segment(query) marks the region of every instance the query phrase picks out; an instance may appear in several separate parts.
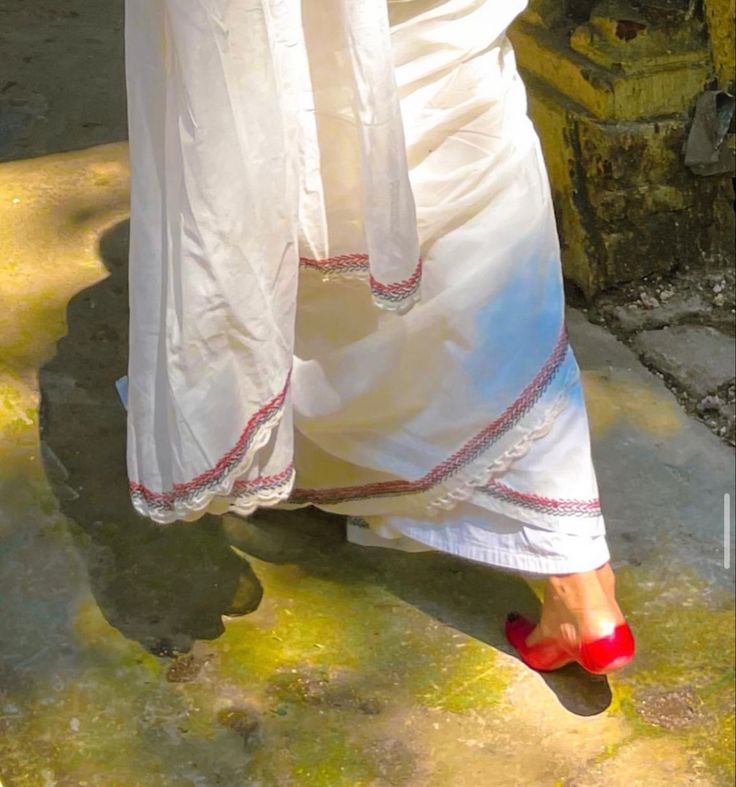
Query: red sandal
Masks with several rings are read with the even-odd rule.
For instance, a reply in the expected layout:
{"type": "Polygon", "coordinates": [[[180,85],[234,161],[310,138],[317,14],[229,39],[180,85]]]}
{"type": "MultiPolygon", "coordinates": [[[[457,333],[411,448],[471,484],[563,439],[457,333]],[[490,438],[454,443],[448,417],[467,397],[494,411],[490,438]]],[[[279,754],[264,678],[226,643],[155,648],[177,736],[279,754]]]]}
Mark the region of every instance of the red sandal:
{"type": "Polygon", "coordinates": [[[608,674],[618,670],[630,662],[634,656],[635,648],[634,637],[628,624],[623,623],[616,627],[610,635],[588,642],[583,642],[574,650],[568,648],[557,640],[551,638],[545,639],[531,646],[526,645],[526,640],[537,625],[518,613],[510,613],[507,618],[505,629],[506,638],[518,653],[523,662],[532,669],[543,672],[553,671],[572,662],[576,662],[589,672],[596,674],[608,674]]]}

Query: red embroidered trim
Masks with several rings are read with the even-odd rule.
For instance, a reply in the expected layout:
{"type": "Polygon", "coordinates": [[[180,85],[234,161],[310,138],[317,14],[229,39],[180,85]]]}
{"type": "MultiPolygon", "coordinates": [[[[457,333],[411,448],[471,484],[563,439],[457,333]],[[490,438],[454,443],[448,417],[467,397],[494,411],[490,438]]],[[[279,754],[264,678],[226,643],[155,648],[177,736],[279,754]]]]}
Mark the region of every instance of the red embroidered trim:
{"type": "Polygon", "coordinates": [[[533,494],[525,493],[515,490],[496,480],[492,480],[486,486],[479,488],[481,492],[498,499],[507,501],[537,512],[565,516],[596,517],[602,514],[600,503],[599,499],[584,500],[574,499],[555,499],[533,494]]]}
{"type": "Polygon", "coordinates": [[[260,492],[281,487],[290,479],[294,472],[294,465],[290,464],[283,470],[277,474],[269,476],[260,476],[254,479],[250,480],[237,481],[234,486],[233,493],[238,495],[246,493],[260,492]]]}
{"type": "Polygon", "coordinates": [[[422,278],[423,268],[423,262],[420,258],[412,276],[403,281],[388,284],[384,284],[378,281],[372,276],[370,278],[370,283],[373,294],[383,300],[395,301],[399,301],[412,296],[417,291],[422,278]]]}
{"type": "Polygon", "coordinates": [[[367,271],[369,263],[369,258],[367,254],[359,254],[355,254],[341,255],[320,260],[301,257],[300,262],[301,266],[324,273],[338,274],[342,273],[359,272],[367,271]]]}
{"type": "MultiPolygon", "coordinates": [[[[369,255],[356,253],[317,260],[304,257],[300,258],[300,264],[307,269],[315,270],[325,274],[335,275],[369,271],[369,255]]],[[[404,280],[386,284],[379,281],[369,274],[369,282],[372,291],[377,298],[394,302],[400,301],[410,297],[415,294],[421,281],[423,270],[423,262],[420,258],[412,275],[404,280]]]]}
{"type": "Polygon", "coordinates": [[[295,489],[288,502],[299,504],[309,503],[324,504],[334,504],[373,497],[397,496],[427,491],[449,478],[486,451],[495,442],[515,425],[539,400],[559,371],[570,347],[564,326],[561,335],[552,353],[536,376],[524,389],[516,400],[494,421],[464,445],[461,449],[416,481],[395,480],[355,486],[326,489],[295,489]]]}
{"type": "Polygon", "coordinates": [[[173,489],[166,492],[156,492],[137,482],[131,481],[128,486],[134,498],[142,499],[148,506],[160,510],[173,510],[177,502],[186,503],[200,493],[217,486],[227,474],[235,468],[246,454],[261,426],[269,421],[283,406],[290,382],[290,372],[285,385],[279,394],[251,417],[236,444],[214,467],[204,472],[189,482],[182,484],[175,484],[173,489]]]}

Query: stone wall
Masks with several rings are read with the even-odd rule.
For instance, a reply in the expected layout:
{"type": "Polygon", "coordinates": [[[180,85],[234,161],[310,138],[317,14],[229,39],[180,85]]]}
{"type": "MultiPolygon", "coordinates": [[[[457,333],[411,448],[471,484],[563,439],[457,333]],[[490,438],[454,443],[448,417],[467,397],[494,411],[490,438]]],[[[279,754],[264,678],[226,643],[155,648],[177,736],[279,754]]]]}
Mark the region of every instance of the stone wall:
{"type": "Polygon", "coordinates": [[[589,298],[612,285],[641,278],[655,272],[668,272],[682,263],[732,255],[733,191],[730,175],[699,177],[684,165],[683,148],[691,125],[694,103],[706,87],[724,86],[734,52],[727,31],[734,0],[709,0],[706,10],[695,0],[532,0],[529,8],[510,33],[529,89],[530,111],[541,136],[557,206],[565,274],[589,298]]]}
{"type": "Polygon", "coordinates": [[[734,38],[736,34],[736,0],[705,0],[705,13],[708,26],[712,57],[716,76],[721,87],[733,91],[736,80],[736,50],[734,38]]]}

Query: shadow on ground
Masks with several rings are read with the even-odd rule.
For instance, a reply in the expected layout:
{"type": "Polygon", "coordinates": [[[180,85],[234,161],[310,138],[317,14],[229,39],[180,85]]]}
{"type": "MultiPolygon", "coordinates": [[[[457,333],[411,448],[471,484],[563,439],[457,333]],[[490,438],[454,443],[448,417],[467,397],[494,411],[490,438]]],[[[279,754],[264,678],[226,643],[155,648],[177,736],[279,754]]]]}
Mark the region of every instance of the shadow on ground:
{"type": "Polygon", "coordinates": [[[127,344],[127,224],[120,224],[103,237],[100,250],[111,276],[74,297],[68,307],[68,335],[59,342],[57,355],[40,371],[42,448],[47,475],[64,514],[75,523],[94,595],[107,620],[127,637],[139,642],[152,652],[161,655],[189,650],[195,639],[216,639],[223,631],[222,614],[242,614],[257,608],[263,591],[248,563],[229,548],[218,520],[209,517],[194,526],[158,527],[138,516],[131,508],[125,478],[125,413],[114,387],[115,380],[125,373],[127,344]]]}
{"type": "MultiPolygon", "coordinates": [[[[262,597],[262,586],[248,563],[247,554],[270,563],[298,565],[310,575],[348,584],[367,581],[380,586],[444,624],[508,653],[501,632],[505,613],[511,608],[534,614],[539,606],[536,597],[521,578],[439,554],[412,555],[355,547],[344,542],[343,519],[316,511],[262,512],[248,521],[232,517],[207,517],[196,523],[159,527],[138,516],[131,508],[125,481],[125,414],[113,384],[126,370],[127,338],[127,254],[128,222],[119,224],[103,236],[99,249],[110,276],[72,299],[68,308],[68,335],[59,342],[56,356],[40,371],[42,448],[47,476],[64,514],[73,522],[96,602],[110,624],[157,656],[189,652],[195,640],[215,640],[224,630],[221,615],[244,615],[257,609],[262,597]]],[[[572,666],[545,679],[566,709],[583,716],[599,713],[609,705],[611,696],[607,682],[572,666]]]]}

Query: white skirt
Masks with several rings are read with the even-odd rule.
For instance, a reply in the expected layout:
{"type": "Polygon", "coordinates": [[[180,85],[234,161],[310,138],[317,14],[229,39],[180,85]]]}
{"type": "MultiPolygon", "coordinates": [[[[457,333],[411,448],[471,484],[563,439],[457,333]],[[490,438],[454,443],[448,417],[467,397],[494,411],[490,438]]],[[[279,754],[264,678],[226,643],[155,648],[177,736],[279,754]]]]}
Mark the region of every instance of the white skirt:
{"type": "MultiPolygon", "coordinates": [[[[230,509],[246,515],[260,504],[314,505],[349,517],[349,537],[358,544],[435,549],[510,569],[548,574],[591,570],[608,560],[579,371],[565,334],[559,248],[545,168],[505,29],[525,3],[488,0],[401,0],[389,1],[391,59],[404,136],[400,153],[373,149],[377,164],[405,160],[414,206],[401,202],[401,177],[388,178],[384,202],[365,168],[370,158],[355,89],[355,58],[332,0],[316,4],[299,20],[309,92],[299,94],[301,140],[294,158],[298,196],[293,227],[271,217],[278,178],[278,160],[260,157],[246,129],[240,147],[218,146],[218,133],[198,134],[216,115],[216,129],[239,128],[234,101],[209,102],[200,120],[189,89],[178,111],[166,91],[169,81],[208,87],[219,73],[197,73],[182,81],[177,60],[157,72],[147,50],[157,45],[148,4],[129,0],[129,80],[133,185],[129,461],[132,496],[140,512],[162,522],[230,509]],[[381,218],[404,226],[413,209],[421,259],[388,285],[377,281],[381,218]],[[247,227],[234,220],[240,200],[254,199],[253,176],[261,173],[268,248],[276,258],[264,256],[269,279],[247,272],[254,257],[247,227]],[[277,357],[291,353],[291,372],[262,360],[272,325],[278,327],[277,357]],[[253,313],[259,302],[232,296],[249,288],[248,293],[281,304],[265,322],[253,313]],[[202,184],[201,161],[207,157],[227,182],[202,184]],[[152,119],[158,105],[147,97],[154,71],[167,116],[152,119]],[[187,296],[199,276],[208,298],[187,296]],[[175,189],[175,217],[162,208],[175,189]],[[212,318],[212,302],[223,303],[221,321],[212,318]],[[238,192],[238,177],[250,180],[250,192],[238,192]],[[392,298],[414,308],[392,309],[392,298]],[[298,294],[284,284],[298,279],[298,294]]],[[[228,68],[266,69],[252,50],[232,53],[219,44],[218,59],[233,58],[228,68]]],[[[188,29],[190,47],[223,34],[220,16],[188,29]]],[[[411,249],[411,232],[401,235],[411,249]]]]}

